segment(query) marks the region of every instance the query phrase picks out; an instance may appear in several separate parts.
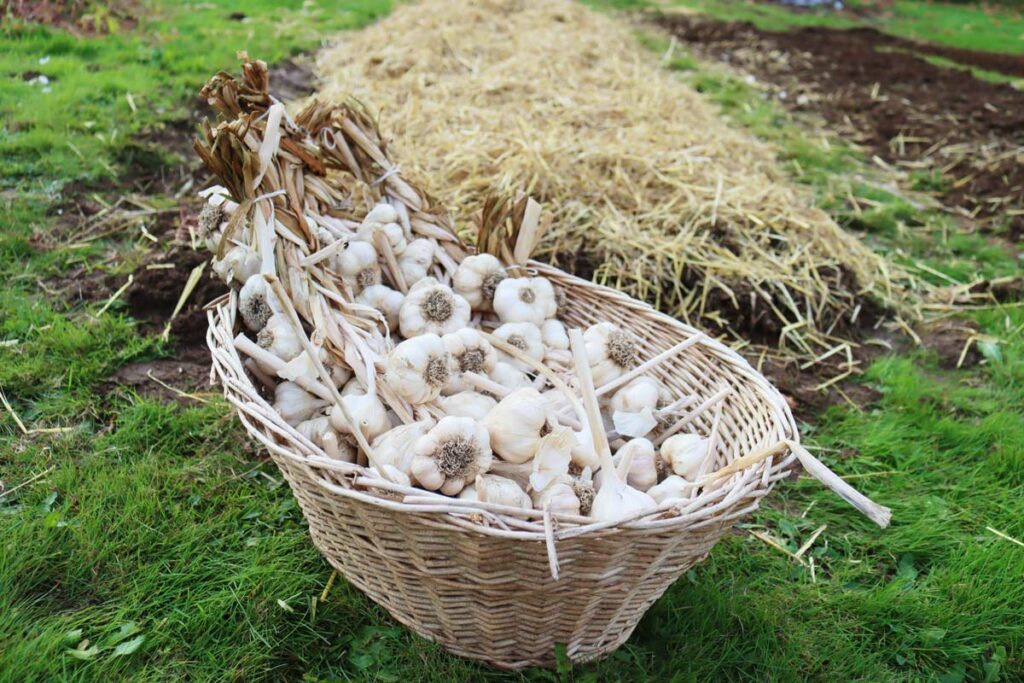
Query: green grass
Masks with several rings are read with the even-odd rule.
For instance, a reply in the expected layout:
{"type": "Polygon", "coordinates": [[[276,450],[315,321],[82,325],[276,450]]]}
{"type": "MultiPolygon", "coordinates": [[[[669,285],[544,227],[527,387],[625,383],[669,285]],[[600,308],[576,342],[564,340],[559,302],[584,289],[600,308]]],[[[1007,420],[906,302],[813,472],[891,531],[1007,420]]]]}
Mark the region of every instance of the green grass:
{"type": "MultiPolygon", "coordinates": [[[[322,5],[292,3],[279,12],[270,2],[246,5],[247,24],[228,20],[226,3],[192,11],[154,2],[141,31],[77,42],[53,30],[5,24],[0,44],[15,73],[49,54],[58,78],[49,94],[13,79],[0,85],[3,193],[0,197],[0,276],[8,286],[0,302],[0,343],[0,375],[0,387],[28,428],[63,427],[65,432],[23,435],[6,412],[0,413],[0,478],[9,489],[44,471],[48,474],[0,500],[0,681],[316,680],[508,680],[713,680],[994,681],[1024,679],[1024,580],[1024,550],[988,528],[1024,540],[1024,308],[1016,302],[972,314],[986,336],[983,364],[959,371],[942,370],[924,350],[892,355],[873,364],[862,381],[883,393],[878,405],[831,409],[803,429],[818,456],[871,497],[894,508],[894,526],[881,532],[813,481],[786,482],[743,527],[770,534],[794,551],[821,525],[829,525],[809,552],[815,574],[745,532],[729,536],[655,604],[625,648],[598,664],[513,675],[484,670],[410,634],[342,580],[319,602],[331,571],[312,546],[299,511],[276,469],[252,451],[227,405],[220,401],[188,408],[145,400],[128,390],[100,393],[102,380],[125,363],[169,354],[167,345],[140,333],[119,302],[100,316],[101,302],[74,304],[48,297],[38,282],[80,266],[102,271],[113,254],[123,265],[139,255],[131,237],[42,250],[32,234],[54,230],[61,186],[74,179],[121,182],[132,134],[182,117],[198,84],[217,68],[233,69],[236,48],[273,60],[314,44],[330,31],[367,20],[386,8],[367,1],[349,13],[322,5]],[[303,15],[316,17],[316,24],[295,25],[303,15]],[[125,93],[132,92],[138,111],[132,114],[125,93]]],[[[803,126],[748,85],[679,53],[669,65],[721,107],[725,116],[776,146],[785,168],[845,225],[907,264],[919,262],[959,279],[1021,272],[1015,255],[979,236],[963,235],[942,214],[916,206],[913,195],[892,187],[855,149],[803,126]]],[[[914,177],[917,189],[932,189],[938,178],[914,177]]]]}

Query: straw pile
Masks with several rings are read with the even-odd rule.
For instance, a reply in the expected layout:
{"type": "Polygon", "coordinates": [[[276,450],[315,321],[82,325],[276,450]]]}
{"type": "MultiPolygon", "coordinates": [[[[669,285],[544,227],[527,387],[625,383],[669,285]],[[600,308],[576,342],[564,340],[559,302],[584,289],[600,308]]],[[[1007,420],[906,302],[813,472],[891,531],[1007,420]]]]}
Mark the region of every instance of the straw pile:
{"type": "Polygon", "coordinates": [[[658,67],[657,57],[636,44],[628,24],[572,3],[552,0],[525,3],[515,0],[431,0],[401,8],[377,25],[348,36],[321,57],[325,100],[349,93],[379,109],[380,124],[398,139],[403,176],[415,179],[451,210],[461,233],[468,238],[484,198],[496,190],[521,189],[541,201],[554,220],[536,256],[650,302],[666,312],[736,339],[775,343],[809,357],[834,346],[860,314],[865,294],[889,306],[899,305],[903,274],[872,252],[787,184],[769,147],[723,124],[709,105],[679,79],[658,67]]]}

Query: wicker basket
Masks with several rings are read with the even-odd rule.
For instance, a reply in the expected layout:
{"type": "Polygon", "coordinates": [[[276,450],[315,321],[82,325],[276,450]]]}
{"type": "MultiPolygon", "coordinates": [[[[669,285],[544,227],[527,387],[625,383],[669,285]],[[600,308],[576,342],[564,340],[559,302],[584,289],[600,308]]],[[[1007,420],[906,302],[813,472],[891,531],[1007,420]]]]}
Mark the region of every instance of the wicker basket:
{"type": "MultiPolygon", "coordinates": [[[[269,404],[236,349],[237,297],[234,293],[210,306],[208,339],[215,374],[249,434],[267,448],[297,497],[316,546],[333,567],[408,627],[455,653],[506,669],[555,665],[555,645],[564,644],[572,661],[592,660],[612,652],[628,638],[647,609],[686,570],[703,559],[731,525],[757,508],[760,501],[799,462],[881,524],[888,513],[860,497],[798,446],[796,425],[782,396],[738,354],[695,330],[623,295],[538,263],[522,264],[550,278],[566,295],[558,316],[568,325],[583,327],[608,319],[632,330],[642,340],[644,357],[659,360],[649,371],[677,396],[693,395],[699,406],[674,426],[713,435],[713,458],[704,463],[709,474],[690,498],[637,518],[610,524],[458,500],[387,482],[356,465],[333,460],[284,421],[269,404]]],[[[279,235],[288,230],[294,236],[278,240],[278,262],[289,274],[282,280],[299,314],[334,353],[329,318],[344,307],[343,298],[313,262],[318,245],[308,225],[358,219],[361,210],[344,204],[362,197],[363,205],[383,197],[404,208],[412,233],[439,241],[440,276],[450,273],[465,248],[426,196],[398,176],[371,121],[354,105],[327,107],[315,102],[294,120],[283,121],[284,135],[270,168],[256,169],[270,105],[264,64],[246,61],[242,83],[222,72],[203,91],[225,118],[216,129],[208,128],[196,148],[246,211],[272,205],[279,235]]],[[[511,262],[522,244],[498,241],[500,252],[511,262]]]]}

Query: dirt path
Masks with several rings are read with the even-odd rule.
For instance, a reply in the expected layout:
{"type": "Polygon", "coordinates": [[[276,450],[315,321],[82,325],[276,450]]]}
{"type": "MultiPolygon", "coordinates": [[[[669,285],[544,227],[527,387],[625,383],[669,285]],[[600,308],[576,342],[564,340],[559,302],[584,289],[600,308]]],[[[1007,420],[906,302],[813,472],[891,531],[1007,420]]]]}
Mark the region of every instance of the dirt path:
{"type": "Polygon", "coordinates": [[[843,135],[866,147],[871,153],[910,172],[939,173],[943,178],[936,193],[947,206],[983,227],[999,229],[1004,223],[1012,238],[1024,234],[1024,93],[1010,86],[976,79],[969,71],[936,66],[906,50],[940,55],[1015,74],[1024,73],[1024,57],[975,53],[937,46],[925,46],[868,29],[842,30],[814,27],[778,33],[762,31],[748,23],[724,23],[688,16],[662,16],[658,22],[699,53],[732,64],[777,88],[780,100],[787,108],[818,113],[843,135]]]}

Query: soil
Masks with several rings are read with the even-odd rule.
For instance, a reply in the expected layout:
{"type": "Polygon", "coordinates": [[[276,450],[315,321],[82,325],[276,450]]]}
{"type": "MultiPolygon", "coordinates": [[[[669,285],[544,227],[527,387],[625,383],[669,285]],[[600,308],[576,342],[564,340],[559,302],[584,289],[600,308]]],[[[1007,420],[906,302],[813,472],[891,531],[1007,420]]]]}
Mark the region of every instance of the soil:
{"type": "Polygon", "coordinates": [[[945,369],[952,369],[958,367],[968,367],[977,364],[983,357],[972,342],[968,348],[968,343],[972,336],[977,334],[979,330],[976,324],[971,321],[959,320],[943,320],[932,324],[924,326],[918,331],[923,346],[936,354],[939,366],[945,369]]]}
{"type": "Polygon", "coordinates": [[[946,206],[983,227],[997,228],[1004,219],[1012,237],[1024,234],[1024,163],[1020,163],[1024,138],[1024,93],[1008,85],[980,80],[964,69],[938,67],[913,54],[921,52],[963,61],[1012,74],[1024,74],[1024,57],[969,51],[917,43],[866,28],[844,30],[813,26],[785,32],[765,32],[746,22],[724,23],[691,16],[661,15],[656,21],[700,53],[736,66],[774,88],[781,103],[791,110],[815,112],[841,133],[886,162],[914,171],[938,171],[945,180],[936,194],[946,206]]]}
{"type": "Polygon", "coordinates": [[[65,30],[75,35],[94,35],[115,32],[124,29],[131,29],[137,25],[138,3],[132,0],[115,0],[102,3],[101,9],[97,9],[97,3],[81,0],[0,0],[0,17],[13,18],[28,22],[43,24],[65,30]]]}
{"type": "MultiPolygon", "coordinates": [[[[139,395],[165,403],[173,401],[185,405],[195,405],[196,400],[165,387],[160,382],[186,393],[209,391],[210,360],[196,357],[192,360],[182,358],[158,360],[132,363],[124,366],[105,379],[100,388],[101,393],[109,393],[115,391],[120,387],[129,387],[135,390],[139,395]]],[[[198,354],[187,354],[194,357],[198,354]]]]}

